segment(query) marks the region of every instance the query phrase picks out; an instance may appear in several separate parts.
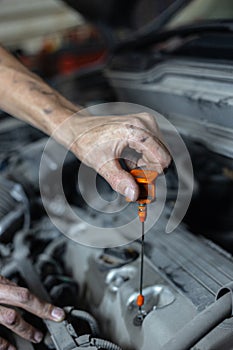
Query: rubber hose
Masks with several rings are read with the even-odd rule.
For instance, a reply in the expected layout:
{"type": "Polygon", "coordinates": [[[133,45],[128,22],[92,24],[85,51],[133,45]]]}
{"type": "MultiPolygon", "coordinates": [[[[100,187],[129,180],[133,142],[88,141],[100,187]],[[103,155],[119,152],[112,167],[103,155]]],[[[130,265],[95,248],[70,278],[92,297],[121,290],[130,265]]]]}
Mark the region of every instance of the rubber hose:
{"type": "Polygon", "coordinates": [[[89,324],[90,329],[93,336],[99,336],[99,334],[100,334],[98,325],[94,317],[87,312],[86,311],[73,309],[71,312],[71,315],[76,317],[85,321],[89,324]]]}
{"type": "Polygon", "coordinates": [[[122,350],[119,346],[110,342],[106,340],[96,338],[92,338],[91,340],[91,344],[95,346],[99,349],[118,350],[122,350]]]}
{"type": "Polygon", "coordinates": [[[224,320],[232,315],[232,301],[231,294],[227,293],[217,300],[212,304],[200,313],[180,330],[176,334],[176,336],[166,343],[162,348],[162,350],[189,350],[193,346],[212,330],[224,320]]]}

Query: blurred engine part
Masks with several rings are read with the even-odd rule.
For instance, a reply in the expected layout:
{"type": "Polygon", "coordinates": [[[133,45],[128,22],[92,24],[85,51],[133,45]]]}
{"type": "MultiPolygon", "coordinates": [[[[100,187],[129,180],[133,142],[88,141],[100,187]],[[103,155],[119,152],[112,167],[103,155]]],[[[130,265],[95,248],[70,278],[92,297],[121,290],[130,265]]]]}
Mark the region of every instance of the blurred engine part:
{"type": "Polygon", "coordinates": [[[99,23],[107,24],[111,26],[130,26],[130,19],[134,8],[138,1],[133,0],[129,0],[121,2],[114,0],[110,0],[106,3],[105,1],[101,0],[91,0],[87,1],[83,0],[79,1],[73,0],[65,0],[66,3],[71,6],[90,20],[99,23]]]}
{"type": "Polygon", "coordinates": [[[54,0],[42,0],[39,2],[35,0],[23,0],[19,2],[16,0],[8,0],[1,3],[0,40],[4,46],[14,48],[24,48],[29,51],[34,52],[37,48],[41,46],[46,37],[50,34],[62,32],[68,29],[83,23],[83,18],[77,12],[73,11],[67,6],[65,6],[62,2],[54,0]],[[27,30],[25,30],[25,19],[27,19],[27,30]]]}
{"type": "Polygon", "coordinates": [[[13,235],[17,230],[21,228],[25,229],[29,229],[30,223],[30,214],[29,203],[21,185],[8,180],[2,176],[0,176],[0,241],[3,243],[10,242],[13,235]]]}
{"type": "MultiPolygon", "coordinates": [[[[64,260],[60,255],[61,251],[64,252],[67,240],[59,234],[57,230],[45,219],[44,223],[50,229],[50,233],[46,232],[41,224],[37,225],[36,230],[40,229],[39,235],[34,236],[33,231],[36,229],[20,231],[16,234],[13,242],[12,255],[6,259],[7,264],[4,264],[4,258],[1,262],[3,275],[30,289],[36,295],[45,300],[64,306],[67,313],[67,320],[57,323],[45,320],[44,323],[49,333],[45,338],[43,344],[39,344],[38,347],[43,349],[47,348],[51,349],[64,350],[68,349],[72,350],[85,348],[96,350],[100,349],[121,350],[120,347],[107,340],[101,339],[100,334],[99,327],[94,317],[84,310],[78,310],[77,307],[79,298],[78,285],[74,281],[70,279],[64,267],[64,260]],[[63,289],[66,289],[62,303],[57,297],[63,289]],[[58,292],[54,293],[51,287],[51,278],[58,292]],[[47,288],[43,287],[42,280],[47,288]],[[57,261],[53,260],[58,256],[61,257],[55,260],[57,261]],[[32,263],[35,258],[37,263],[32,263]],[[90,334],[84,334],[88,330],[90,334]],[[40,247],[39,251],[35,247],[40,247]]],[[[16,336],[15,342],[18,350],[33,349],[32,345],[25,341],[20,342],[16,336]]],[[[39,322],[37,326],[44,328],[39,322]]]]}
{"type": "Polygon", "coordinates": [[[137,29],[149,23],[156,18],[167,9],[168,6],[172,4],[175,0],[165,0],[162,2],[156,2],[152,0],[129,0],[122,2],[115,0],[110,0],[106,3],[105,1],[101,0],[64,0],[68,5],[75,9],[88,19],[96,23],[102,24],[102,26],[108,26],[109,30],[113,28],[126,28],[137,29]]]}
{"type": "Polygon", "coordinates": [[[104,65],[100,64],[89,69],[87,68],[82,72],[77,72],[71,76],[60,76],[53,80],[54,87],[63,95],[69,99],[76,104],[83,106],[87,106],[90,104],[102,103],[107,102],[111,102],[116,100],[116,94],[101,70],[104,65]]]}
{"type": "Polygon", "coordinates": [[[15,119],[4,113],[0,113],[1,122],[0,137],[0,171],[4,171],[4,170],[8,165],[8,160],[19,150],[23,147],[39,139],[43,136],[43,133],[36,129],[26,124],[15,119]]]}

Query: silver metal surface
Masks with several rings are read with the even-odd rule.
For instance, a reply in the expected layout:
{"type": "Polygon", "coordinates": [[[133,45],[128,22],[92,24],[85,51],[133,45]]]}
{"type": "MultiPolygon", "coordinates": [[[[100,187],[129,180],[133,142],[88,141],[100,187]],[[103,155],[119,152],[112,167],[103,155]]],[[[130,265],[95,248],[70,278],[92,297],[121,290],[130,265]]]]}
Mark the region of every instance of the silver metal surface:
{"type": "Polygon", "coordinates": [[[165,63],[157,64],[153,67],[143,72],[135,72],[115,70],[106,70],[106,75],[117,92],[120,101],[136,103],[151,108],[167,117],[180,132],[192,139],[199,141],[215,152],[233,158],[233,116],[232,112],[233,100],[233,73],[232,66],[220,63],[216,64],[199,60],[171,59],[165,63]]]}
{"type": "MultiPolygon", "coordinates": [[[[160,285],[156,285],[154,286],[150,286],[143,289],[142,288],[142,293],[145,298],[145,302],[143,308],[146,312],[147,313],[148,313],[159,308],[165,307],[172,303],[175,299],[175,297],[173,293],[167,286],[160,285]]],[[[127,306],[129,310],[135,310],[137,307],[136,301],[138,293],[134,293],[128,298],[127,302],[127,306]]]]}
{"type": "MultiPolygon", "coordinates": [[[[134,320],[138,310],[135,301],[138,291],[138,278],[140,270],[140,258],[120,268],[106,269],[98,263],[99,257],[103,253],[101,249],[91,249],[69,241],[66,261],[71,270],[74,277],[80,284],[83,291],[83,295],[92,312],[99,321],[105,334],[120,345],[124,349],[145,350],[154,349],[159,350],[171,339],[176,336],[177,332],[181,329],[205,308],[213,303],[218,289],[233,279],[233,261],[231,256],[212,243],[202,238],[193,236],[181,226],[178,230],[170,235],[163,234],[166,223],[166,213],[146,236],[144,275],[145,310],[147,314],[141,326],[135,325],[134,320]]],[[[232,319],[223,323],[208,335],[197,345],[198,350],[217,350],[233,348],[233,337],[231,333],[232,319]]],[[[140,252],[140,245],[137,246],[140,252]]]]}

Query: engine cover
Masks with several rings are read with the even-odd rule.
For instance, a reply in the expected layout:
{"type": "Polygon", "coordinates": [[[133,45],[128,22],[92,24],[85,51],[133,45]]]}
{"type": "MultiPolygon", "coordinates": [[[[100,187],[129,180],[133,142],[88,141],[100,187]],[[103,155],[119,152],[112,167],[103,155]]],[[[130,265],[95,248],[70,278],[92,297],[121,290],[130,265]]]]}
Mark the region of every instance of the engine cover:
{"type": "Polygon", "coordinates": [[[233,158],[233,144],[232,91],[232,67],[231,65],[208,62],[199,60],[171,59],[163,62],[151,64],[153,61],[153,54],[148,53],[146,59],[149,63],[140,64],[140,60],[145,59],[140,54],[128,57],[118,57],[116,56],[106,72],[107,77],[117,92],[120,101],[136,103],[153,109],[161,113],[169,119],[177,128],[182,134],[202,143],[215,152],[233,158]],[[137,56],[137,65],[136,67],[131,63],[134,56],[137,56]]]}
{"type": "MultiPolygon", "coordinates": [[[[154,349],[158,350],[172,338],[176,336],[177,331],[185,325],[215,300],[215,295],[220,288],[231,281],[233,277],[233,262],[231,256],[214,244],[202,237],[197,237],[189,233],[182,226],[170,235],[165,234],[166,215],[164,215],[151,231],[146,234],[146,250],[144,287],[145,303],[144,310],[147,314],[141,326],[134,321],[138,310],[135,302],[138,291],[139,281],[140,261],[136,254],[133,260],[128,259],[127,251],[139,252],[139,245],[135,242],[130,245],[120,247],[115,250],[103,250],[85,247],[69,241],[66,260],[74,277],[80,284],[83,296],[90,308],[92,313],[99,319],[105,334],[125,349],[132,349],[143,350],[154,349]]],[[[232,320],[224,322],[202,340],[195,348],[200,350],[215,349],[231,349],[233,345],[233,338],[231,334],[232,320]]]]}

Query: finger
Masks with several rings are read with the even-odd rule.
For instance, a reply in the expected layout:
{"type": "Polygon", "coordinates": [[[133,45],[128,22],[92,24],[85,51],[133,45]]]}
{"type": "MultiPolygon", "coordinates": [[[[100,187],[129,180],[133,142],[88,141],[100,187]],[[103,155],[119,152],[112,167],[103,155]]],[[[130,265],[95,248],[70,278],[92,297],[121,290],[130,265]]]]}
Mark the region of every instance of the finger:
{"type": "Polygon", "coordinates": [[[139,193],[139,190],[137,185],[133,177],[126,171],[122,169],[118,161],[116,160],[111,160],[103,165],[100,169],[98,169],[99,174],[105,178],[105,179],[111,186],[114,190],[129,198],[131,201],[135,201],[138,197],[139,193]]]}
{"type": "Polygon", "coordinates": [[[137,164],[142,166],[142,163],[147,164],[151,164],[159,173],[170,164],[171,158],[170,154],[168,150],[162,142],[150,133],[147,131],[137,127],[132,126],[128,131],[128,142],[129,146],[137,151],[137,152],[142,154],[141,162],[137,164]]]}
{"type": "Polygon", "coordinates": [[[132,117],[126,121],[126,124],[128,124],[130,120],[130,124],[135,126],[136,127],[146,130],[150,132],[158,138],[162,140],[163,140],[163,137],[159,127],[156,121],[156,117],[154,115],[147,113],[137,113],[139,114],[129,116],[132,117]]]}
{"type": "Polygon", "coordinates": [[[39,317],[46,319],[50,319],[54,321],[62,321],[65,317],[65,313],[63,309],[54,306],[41,300],[35,296],[31,293],[30,293],[28,289],[16,286],[6,285],[0,285],[0,303],[20,307],[34,314],[39,317]]]}
{"type": "Polygon", "coordinates": [[[16,348],[11,344],[9,342],[2,338],[0,338],[0,350],[16,350],[16,348]]]}
{"type": "Polygon", "coordinates": [[[17,286],[17,284],[15,282],[11,281],[3,276],[1,274],[0,276],[0,284],[5,284],[13,286],[17,286]]]}
{"type": "Polygon", "coordinates": [[[125,159],[124,161],[128,169],[131,170],[137,167],[138,167],[138,161],[136,159],[134,160],[125,159]]]}
{"type": "Polygon", "coordinates": [[[136,167],[137,167],[140,156],[135,150],[129,148],[125,148],[127,149],[124,149],[121,155],[121,159],[123,159],[125,164],[126,164],[127,168],[130,170],[136,167]]]}
{"type": "Polygon", "coordinates": [[[16,310],[8,308],[1,306],[0,309],[0,323],[20,336],[25,339],[35,343],[40,343],[43,338],[43,334],[39,331],[23,320],[22,318],[16,310]]]}
{"type": "Polygon", "coordinates": [[[151,114],[144,112],[140,112],[142,113],[130,114],[124,116],[124,122],[127,124],[131,123],[129,124],[136,126],[136,127],[140,127],[144,126],[145,128],[149,130],[153,130],[157,133],[158,126],[156,122],[155,117],[151,114]]]}

